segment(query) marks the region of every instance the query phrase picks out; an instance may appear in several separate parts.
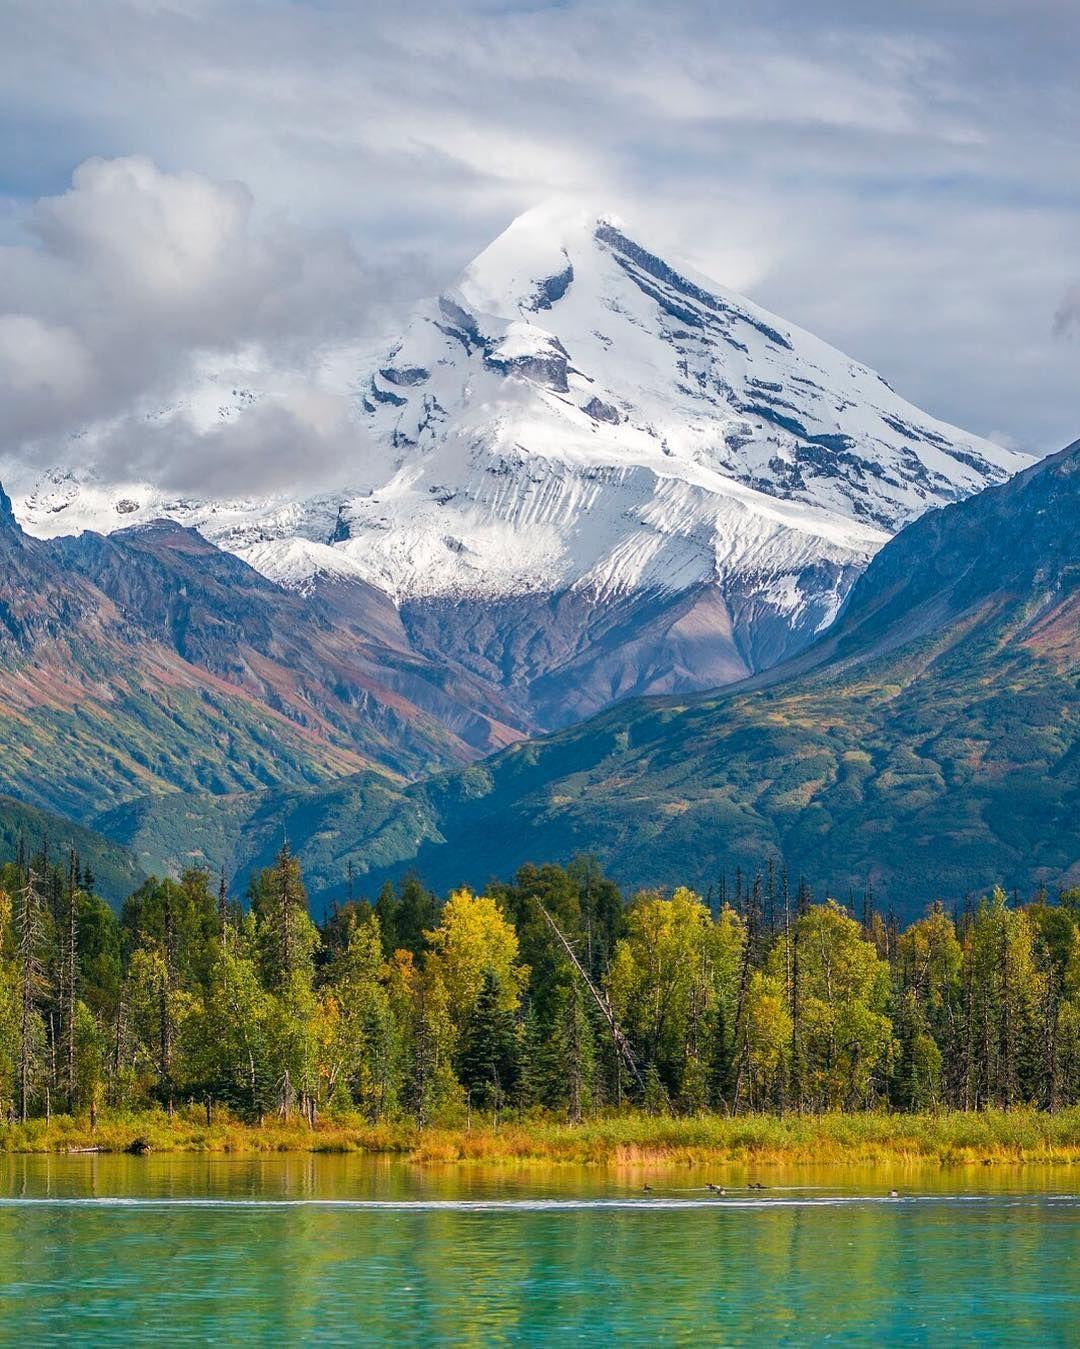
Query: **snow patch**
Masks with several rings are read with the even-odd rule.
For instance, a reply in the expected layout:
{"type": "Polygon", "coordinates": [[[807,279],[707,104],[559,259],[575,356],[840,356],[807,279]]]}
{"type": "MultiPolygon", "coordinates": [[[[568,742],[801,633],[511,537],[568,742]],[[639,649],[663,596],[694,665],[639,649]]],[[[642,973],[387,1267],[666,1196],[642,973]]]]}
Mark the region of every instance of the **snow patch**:
{"type": "MultiPolygon", "coordinates": [[[[171,498],[149,483],[102,483],[92,473],[52,473],[14,496],[17,515],[31,532],[46,534],[112,529],[162,516],[193,526],[279,583],[303,589],[321,574],[370,582],[400,601],[422,597],[502,597],[582,587],[603,596],[645,588],[676,591],[707,581],[732,591],[751,582],[795,623],[808,612],[828,620],[843,598],[831,577],[864,564],[892,533],[922,512],[1004,479],[1030,459],[934,419],[897,396],[877,374],[796,327],[642,244],[617,219],[556,202],[523,215],[468,266],[455,287],[417,309],[400,335],[373,348],[345,347],[323,359],[318,379],[351,397],[357,422],[357,449],[336,490],[310,495],[203,501],[171,498]]],[[[210,374],[178,405],[201,424],[241,416],[254,400],[275,396],[273,380],[242,369],[225,376],[210,374]]]]}

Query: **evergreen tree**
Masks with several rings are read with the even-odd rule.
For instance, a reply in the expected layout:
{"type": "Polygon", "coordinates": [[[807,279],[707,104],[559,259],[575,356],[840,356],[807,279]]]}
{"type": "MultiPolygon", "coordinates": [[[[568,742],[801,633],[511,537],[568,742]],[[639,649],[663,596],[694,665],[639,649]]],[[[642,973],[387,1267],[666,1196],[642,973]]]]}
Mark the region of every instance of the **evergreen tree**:
{"type": "Polygon", "coordinates": [[[457,1056],[457,1077],[469,1094],[472,1105],[491,1108],[497,1114],[512,1097],[517,1085],[519,1062],[519,1046],[518,1029],[512,1012],[508,1010],[498,974],[489,967],[484,972],[478,996],[467,1017],[461,1034],[457,1056]]]}
{"type": "Polygon", "coordinates": [[[249,889],[250,910],[254,918],[260,970],[265,985],[270,991],[279,992],[290,987],[294,975],[299,974],[303,983],[310,983],[314,975],[314,954],[318,941],[318,933],[308,914],[308,899],[298,859],[293,855],[286,840],[282,846],[272,867],[264,870],[252,879],[249,889]]]}
{"type": "Polygon", "coordinates": [[[439,918],[439,906],[435,896],[425,887],[416,872],[409,872],[401,880],[398,890],[394,932],[395,949],[405,949],[418,957],[425,948],[426,942],[425,933],[436,925],[439,918]]]}
{"type": "Polygon", "coordinates": [[[538,1095],[545,1105],[565,1110],[570,1122],[578,1123],[593,1108],[597,1094],[597,1058],[596,1033],[589,1015],[585,992],[579,979],[570,973],[557,990],[552,1028],[540,1038],[530,1042],[528,1023],[526,1027],[526,1042],[535,1058],[538,1095]]]}

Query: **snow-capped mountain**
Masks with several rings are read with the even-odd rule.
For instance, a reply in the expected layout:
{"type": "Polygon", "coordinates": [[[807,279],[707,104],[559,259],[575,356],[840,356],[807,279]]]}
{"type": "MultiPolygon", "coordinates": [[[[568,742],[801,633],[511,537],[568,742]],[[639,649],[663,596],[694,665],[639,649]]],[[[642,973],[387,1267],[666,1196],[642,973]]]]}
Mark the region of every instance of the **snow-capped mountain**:
{"type": "MultiPolygon", "coordinates": [[[[722,684],[790,655],[830,622],[869,557],[900,527],[921,513],[1005,478],[1030,460],[935,420],[902,399],[877,375],[809,334],[641,246],[615,219],[547,206],[520,218],[467,268],[455,287],[416,310],[400,339],[353,367],[358,452],[342,470],[343,487],[305,500],[171,501],[146,484],[115,485],[56,475],[17,502],[28,529],[50,533],[113,528],[164,514],[195,527],[272,578],[301,591],[363,582],[391,596],[418,651],[453,658],[508,692],[535,725],[556,726],[627,694],[722,684]]],[[[230,390],[220,415],[241,415],[246,391],[230,390]]]]}

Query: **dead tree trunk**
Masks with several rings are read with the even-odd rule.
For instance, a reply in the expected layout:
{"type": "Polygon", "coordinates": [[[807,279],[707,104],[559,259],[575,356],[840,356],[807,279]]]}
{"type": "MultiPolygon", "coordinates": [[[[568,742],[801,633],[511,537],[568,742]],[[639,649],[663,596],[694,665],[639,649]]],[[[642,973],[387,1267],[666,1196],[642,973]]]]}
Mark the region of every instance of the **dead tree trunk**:
{"type": "Polygon", "coordinates": [[[572,946],[544,905],[537,899],[537,904],[544,918],[560,943],[606,1021],[617,1055],[626,1066],[643,1094],[645,1089],[644,1079],[630,1043],[619,1025],[607,997],[598,990],[574,951],[572,946]]]}

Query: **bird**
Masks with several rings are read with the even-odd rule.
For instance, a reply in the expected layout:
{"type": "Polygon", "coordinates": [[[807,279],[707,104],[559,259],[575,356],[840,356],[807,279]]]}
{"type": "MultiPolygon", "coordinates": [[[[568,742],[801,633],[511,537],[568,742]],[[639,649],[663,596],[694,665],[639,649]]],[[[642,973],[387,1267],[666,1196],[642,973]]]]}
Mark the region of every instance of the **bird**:
{"type": "Polygon", "coordinates": [[[892,1189],[889,1194],[889,1198],[899,1198],[898,1190],[892,1189]]]}
{"type": "Polygon", "coordinates": [[[643,1192],[648,1193],[653,1192],[653,1187],[646,1183],[643,1187],[643,1192]]]}
{"type": "Polygon", "coordinates": [[[707,1183],[706,1186],[707,1190],[717,1193],[723,1193],[723,1189],[713,1183],[707,1183]]]}

